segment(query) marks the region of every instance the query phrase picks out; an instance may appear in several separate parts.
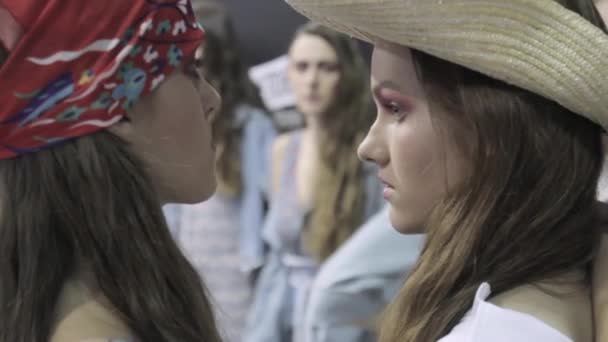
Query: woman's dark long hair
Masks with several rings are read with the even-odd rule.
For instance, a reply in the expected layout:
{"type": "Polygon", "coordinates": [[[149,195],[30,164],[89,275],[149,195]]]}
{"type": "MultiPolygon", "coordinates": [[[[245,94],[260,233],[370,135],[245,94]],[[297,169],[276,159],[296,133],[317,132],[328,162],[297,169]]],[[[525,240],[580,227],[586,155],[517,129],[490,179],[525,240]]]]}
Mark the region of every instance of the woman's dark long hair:
{"type": "Polygon", "coordinates": [[[130,150],[128,145],[112,134],[103,131],[47,149],[0,162],[0,291],[0,342],[48,342],[55,322],[58,298],[67,280],[78,272],[83,264],[94,276],[95,284],[139,340],[159,342],[220,342],[210,303],[197,273],[182,254],[171,237],[164,218],[158,196],[142,162],[130,150]]]}
{"type": "Polygon", "coordinates": [[[236,39],[233,27],[229,19],[224,17],[222,24],[225,35],[221,36],[212,30],[207,30],[204,58],[202,63],[203,73],[208,80],[220,94],[222,98],[222,109],[213,123],[213,130],[218,149],[217,167],[220,191],[230,195],[235,195],[240,193],[242,186],[240,158],[240,148],[243,126],[237,123],[236,111],[239,106],[246,104],[260,109],[264,107],[257,88],[249,78],[246,70],[239,56],[237,49],[236,39]]]}
{"type": "MultiPolygon", "coordinates": [[[[493,296],[520,286],[558,278],[571,271],[588,270],[599,238],[596,222],[595,202],[597,185],[603,159],[600,127],[584,118],[545,98],[454,64],[441,60],[418,51],[413,51],[414,63],[431,105],[433,118],[437,126],[458,143],[470,161],[470,175],[436,207],[427,225],[427,240],[419,260],[398,297],[389,309],[381,331],[381,342],[434,342],[449,333],[471,307],[476,290],[482,282],[490,282],[493,296]]],[[[563,4],[605,30],[592,0],[559,0],[563,4]]]]}

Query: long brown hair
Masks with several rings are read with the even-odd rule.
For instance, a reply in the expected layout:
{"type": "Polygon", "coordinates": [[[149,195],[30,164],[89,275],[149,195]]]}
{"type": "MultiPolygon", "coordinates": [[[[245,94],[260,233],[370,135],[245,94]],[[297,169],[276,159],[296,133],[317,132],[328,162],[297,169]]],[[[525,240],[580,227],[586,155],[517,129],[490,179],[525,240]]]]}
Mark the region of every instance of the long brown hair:
{"type": "Polygon", "coordinates": [[[236,36],[231,22],[226,15],[222,21],[224,35],[222,36],[212,30],[207,30],[204,58],[202,65],[203,74],[220,94],[222,98],[222,108],[213,123],[213,131],[218,148],[217,171],[220,185],[219,189],[224,193],[231,195],[239,194],[242,187],[240,157],[240,148],[243,126],[237,122],[236,113],[238,106],[246,104],[260,109],[264,107],[257,88],[249,78],[237,51],[236,36]]]}
{"type": "Polygon", "coordinates": [[[314,206],[309,222],[304,232],[305,245],[313,256],[322,261],[331,255],[361,224],[364,218],[365,204],[367,199],[364,179],[365,171],[363,164],[357,159],[356,148],[373,122],[373,114],[369,92],[367,67],[356,42],[337,32],[315,23],[309,23],[302,27],[295,36],[305,34],[318,36],[328,43],[337,53],[341,75],[335,100],[322,117],[322,125],[324,129],[320,146],[321,165],[319,166],[318,183],[316,188],[314,206]]]}
{"type": "Polygon", "coordinates": [[[0,282],[0,342],[47,342],[52,332],[59,296],[67,280],[78,272],[82,265],[95,276],[96,285],[139,340],[166,342],[182,341],[195,342],[220,342],[210,303],[197,273],[182,254],[169,233],[153,183],[144,170],[145,166],[130,150],[128,145],[112,134],[104,131],[43,150],[0,162],[0,282]]]}
{"type": "MultiPolygon", "coordinates": [[[[525,284],[536,283],[576,270],[588,270],[598,238],[594,205],[598,180],[603,159],[599,126],[547,99],[421,52],[413,51],[414,63],[432,106],[435,125],[451,136],[449,140],[459,142],[470,161],[470,174],[464,182],[450,193],[434,210],[428,222],[427,239],[420,258],[396,300],[389,309],[383,322],[380,342],[435,342],[449,332],[472,306],[476,290],[482,282],[490,282],[493,296],[525,284]]],[[[599,26],[601,22],[591,0],[562,0],[563,4],[599,26]]]]}

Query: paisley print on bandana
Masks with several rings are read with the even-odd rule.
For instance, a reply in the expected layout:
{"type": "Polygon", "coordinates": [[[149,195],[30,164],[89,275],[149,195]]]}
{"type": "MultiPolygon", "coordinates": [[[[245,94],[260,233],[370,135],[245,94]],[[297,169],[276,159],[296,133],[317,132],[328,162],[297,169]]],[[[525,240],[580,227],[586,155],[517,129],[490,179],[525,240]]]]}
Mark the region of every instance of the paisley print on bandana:
{"type": "MultiPolygon", "coordinates": [[[[159,0],[113,0],[97,1],[67,0],[6,0],[0,3],[0,11],[10,14],[20,35],[11,47],[0,34],[0,40],[10,51],[10,57],[0,69],[0,159],[5,159],[41,149],[68,139],[93,133],[117,123],[139,99],[157,88],[166,77],[183,63],[184,58],[191,56],[204,39],[204,33],[188,0],[163,1],[159,0]]],[[[0,32],[8,31],[1,22],[0,32]]]]}

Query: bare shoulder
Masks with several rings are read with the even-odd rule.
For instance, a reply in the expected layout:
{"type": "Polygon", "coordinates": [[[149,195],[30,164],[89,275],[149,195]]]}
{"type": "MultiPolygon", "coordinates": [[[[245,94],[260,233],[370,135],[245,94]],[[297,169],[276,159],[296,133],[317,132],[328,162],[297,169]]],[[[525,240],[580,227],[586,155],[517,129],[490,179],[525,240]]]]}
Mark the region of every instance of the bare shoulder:
{"type": "Polygon", "coordinates": [[[49,342],[130,342],[135,340],[129,338],[133,335],[117,314],[103,304],[94,299],[75,308],[65,316],[62,319],[56,326],[49,342]]]}
{"type": "Polygon", "coordinates": [[[500,307],[530,315],[541,321],[577,342],[593,342],[593,319],[590,287],[583,283],[574,284],[548,283],[540,286],[524,285],[496,296],[490,302],[500,307]]]}

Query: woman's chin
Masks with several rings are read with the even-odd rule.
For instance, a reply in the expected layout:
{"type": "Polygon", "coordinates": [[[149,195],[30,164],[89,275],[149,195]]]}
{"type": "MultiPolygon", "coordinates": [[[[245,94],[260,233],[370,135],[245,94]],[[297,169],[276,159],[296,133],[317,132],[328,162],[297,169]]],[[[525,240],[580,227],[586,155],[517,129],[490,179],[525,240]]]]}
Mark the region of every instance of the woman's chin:
{"type": "Polygon", "coordinates": [[[165,196],[161,199],[161,203],[191,204],[197,204],[205,201],[211,198],[215,193],[218,187],[217,182],[215,178],[214,178],[206,181],[206,182],[198,184],[190,184],[190,186],[179,191],[175,191],[171,196],[165,196]]]}
{"type": "Polygon", "coordinates": [[[422,224],[418,223],[417,220],[413,220],[411,216],[391,206],[389,213],[389,217],[391,224],[395,230],[402,234],[419,234],[424,233],[424,229],[422,224]]]}
{"type": "Polygon", "coordinates": [[[190,199],[189,204],[195,204],[203,202],[209,199],[216,193],[218,185],[216,179],[215,181],[215,177],[213,180],[201,186],[196,193],[194,193],[190,199]]]}

